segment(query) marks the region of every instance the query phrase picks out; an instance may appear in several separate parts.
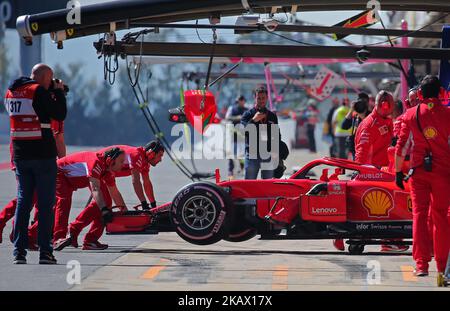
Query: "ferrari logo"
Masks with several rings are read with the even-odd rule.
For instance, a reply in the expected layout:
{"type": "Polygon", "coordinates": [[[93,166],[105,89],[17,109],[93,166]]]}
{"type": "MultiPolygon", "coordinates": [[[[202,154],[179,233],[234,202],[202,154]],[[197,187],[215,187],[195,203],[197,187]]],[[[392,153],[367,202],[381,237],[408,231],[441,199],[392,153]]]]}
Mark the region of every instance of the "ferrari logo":
{"type": "Polygon", "coordinates": [[[67,36],[70,37],[74,34],[74,29],[72,28],[68,29],[66,31],[67,36]]]}
{"type": "Polygon", "coordinates": [[[437,135],[438,134],[436,129],[433,127],[428,127],[424,129],[424,136],[428,139],[434,139],[437,135]]]}
{"type": "Polygon", "coordinates": [[[39,23],[34,22],[36,23],[32,23],[31,26],[32,30],[35,32],[37,32],[39,27],[38,24],[39,23]]]}
{"type": "Polygon", "coordinates": [[[407,207],[408,211],[412,213],[412,200],[410,196],[408,196],[407,201],[407,207]]]}
{"type": "Polygon", "coordinates": [[[362,204],[368,211],[369,217],[389,217],[389,212],[393,207],[393,200],[390,194],[386,191],[382,189],[378,188],[374,188],[367,190],[364,194],[362,198],[362,204]]]}
{"type": "Polygon", "coordinates": [[[384,135],[388,133],[389,133],[389,128],[385,125],[379,128],[380,135],[384,135]]]}

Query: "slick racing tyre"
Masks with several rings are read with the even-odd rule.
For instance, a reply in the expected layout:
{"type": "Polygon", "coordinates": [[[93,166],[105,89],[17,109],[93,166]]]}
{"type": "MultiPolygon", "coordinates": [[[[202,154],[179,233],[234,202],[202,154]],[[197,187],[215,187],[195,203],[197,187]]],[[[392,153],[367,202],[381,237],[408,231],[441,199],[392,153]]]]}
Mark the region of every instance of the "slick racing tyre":
{"type": "Polygon", "coordinates": [[[233,211],[233,220],[231,221],[229,234],[223,239],[230,242],[241,242],[246,241],[256,236],[257,232],[256,229],[252,228],[250,224],[249,225],[245,219],[245,214],[244,207],[235,207],[233,211]]]}
{"type": "Polygon", "coordinates": [[[232,207],[232,202],[230,196],[222,189],[214,184],[206,182],[198,182],[186,186],[179,191],[172,202],[170,216],[175,229],[179,236],[188,242],[199,245],[206,245],[215,243],[227,236],[229,232],[232,207]]]}

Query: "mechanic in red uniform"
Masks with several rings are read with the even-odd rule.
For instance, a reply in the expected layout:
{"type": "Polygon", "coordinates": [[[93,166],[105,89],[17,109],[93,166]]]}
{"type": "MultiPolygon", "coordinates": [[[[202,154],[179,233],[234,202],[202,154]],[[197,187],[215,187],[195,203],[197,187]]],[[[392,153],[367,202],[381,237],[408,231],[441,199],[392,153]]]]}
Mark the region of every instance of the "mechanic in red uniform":
{"type": "MultiPolygon", "coordinates": [[[[404,107],[408,107],[400,101],[398,101],[394,108],[394,111],[392,116],[394,120],[393,123],[393,137],[391,141],[391,144],[387,150],[388,156],[389,164],[386,170],[391,173],[395,173],[395,146],[399,136],[402,124],[402,119],[404,115],[404,107]]],[[[406,172],[410,169],[405,167],[404,170],[406,172]]],[[[386,169],[385,167],[382,169],[386,169]]]]}
{"type": "MultiPolygon", "coordinates": [[[[144,211],[151,209],[146,199],[146,195],[152,208],[156,207],[156,203],[152,184],[149,177],[150,166],[156,166],[161,160],[164,153],[164,149],[162,145],[159,141],[152,141],[144,147],[136,147],[124,145],[118,145],[113,147],[122,149],[125,153],[125,159],[124,164],[121,170],[114,172],[114,177],[123,177],[132,176],[133,187],[138,198],[144,211]],[[142,176],[143,184],[140,181],[142,176]]],[[[69,236],[65,239],[61,239],[55,249],[59,251],[70,245],[74,247],[78,246],[77,238],[81,231],[91,223],[101,223],[100,215],[94,211],[98,211],[98,206],[94,200],[82,211],[75,221],[69,225],[69,236]]],[[[98,230],[96,230],[94,235],[86,235],[84,245],[88,245],[98,240],[101,236],[103,232],[104,226],[96,226],[98,230]]]]}
{"type": "Polygon", "coordinates": [[[389,162],[387,154],[387,150],[391,143],[391,140],[393,136],[393,124],[391,116],[394,109],[394,100],[392,94],[386,91],[381,91],[377,94],[376,101],[376,105],[374,109],[361,123],[358,127],[355,138],[355,161],[362,164],[370,164],[379,167],[387,166],[389,162]]]}
{"type": "MultiPolygon", "coordinates": [[[[55,213],[54,236],[53,238],[56,249],[60,239],[64,239],[67,234],[68,223],[72,200],[72,195],[74,191],[84,188],[90,188],[92,196],[98,207],[95,211],[99,216],[100,219],[106,222],[112,220],[111,201],[111,197],[118,206],[126,206],[123,199],[115,184],[114,173],[122,168],[125,157],[124,151],[119,148],[112,148],[103,153],[91,152],[80,152],[72,154],[58,160],[58,168],[56,198],[55,213]]],[[[98,223],[93,223],[89,231],[85,240],[90,242],[85,248],[101,249],[108,247],[89,237],[97,236],[97,232],[102,225],[98,223]]]]}
{"type": "MultiPolygon", "coordinates": [[[[66,153],[66,148],[64,138],[64,121],[51,120],[51,126],[55,140],[56,144],[57,152],[57,157],[60,158],[64,157],[66,153]]],[[[17,202],[17,197],[9,202],[2,210],[0,213],[0,243],[2,243],[2,233],[5,226],[8,221],[13,218],[16,210],[17,202]]],[[[37,248],[37,223],[36,223],[38,215],[37,216],[36,199],[36,195],[34,195],[33,200],[33,206],[35,206],[35,210],[33,223],[29,230],[29,249],[36,250],[37,248]]],[[[13,157],[11,156],[11,168],[14,172],[15,169],[13,161],[12,162],[13,157]]],[[[12,143],[10,146],[12,155],[12,143]]]]}
{"type": "Polygon", "coordinates": [[[431,242],[428,234],[428,217],[430,208],[434,225],[433,236],[434,254],[438,273],[444,273],[450,246],[450,227],[447,216],[450,204],[450,121],[450,109],[441,104],[439,97],[445,91],[441,86],[439,79],[435,76],[426,76],[421,82],[418,94],[421,99],[421,104],[416,107],[408,109],[404,116],[401,131],[396,147],[395,167],[396,171],[396,184],[403,189],[404,174],[402,170],[404,158],[409,147],[412,146],[410,161],[410,166],[414,171],[411,176],[411,194],[413,210],[413,258],[416,263],[415,275],[424,276],[428,275],[429,262],[431,261],[431,242]]]}
{"type": "MultiPolygon", "coordinates": [[[[362,121],[357,130],[355,140],[355,161],[364,164],[370,164],[381,168],[389,165],[388,153],[388,149],[392,142],[393,134],[393,123],[392,118],[395,108],[395,104],[394,99],[391,93],[382,90],[377,95],[375,101],[375,107],[371,114],[362,121]]],[[[401,252],[410,249],[405,245],[389,245],[389,240],[385,240],[381,247],[381,252],[401,252]]]]}

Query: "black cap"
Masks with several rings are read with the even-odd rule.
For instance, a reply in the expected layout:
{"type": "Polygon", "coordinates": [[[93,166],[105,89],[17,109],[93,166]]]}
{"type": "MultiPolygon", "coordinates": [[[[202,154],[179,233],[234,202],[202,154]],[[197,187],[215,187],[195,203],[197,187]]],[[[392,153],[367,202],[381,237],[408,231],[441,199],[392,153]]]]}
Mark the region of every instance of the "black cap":
{"type": "Polygon", "coordinates": [[[361,99],[369,101],[367,100],[369,100],[369,96],[368,94],[364,92],[360,92],[359,94],[358,92],[358,98],[361,99]]]}
{"type": "Polygon", "coordinates": [[[425,98],[438,98],[441,86],[441,82],[437,76],[430,75],[426,75],[423,79],[420,84],[420,88],[422,92],[422,96],[425,98]]]}

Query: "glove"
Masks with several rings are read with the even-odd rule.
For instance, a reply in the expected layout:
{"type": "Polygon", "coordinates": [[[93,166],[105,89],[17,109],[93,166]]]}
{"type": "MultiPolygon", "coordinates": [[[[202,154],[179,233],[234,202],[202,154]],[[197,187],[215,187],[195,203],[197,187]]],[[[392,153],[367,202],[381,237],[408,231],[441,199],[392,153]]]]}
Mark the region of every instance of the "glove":
{"type": "Polygon", "coordinates": [[[396,184],[400,189],[404,190],[404,188],[403,181],[405,177],[404,173],[400,171],[401,172],[396,172],[396,181],[395,179],[396,184]]]}
{"type": "Polygon", "coordinates": [[[112,222],[113,218],[113,212],[107,207],[103,207],[101,210],[102,220],[103,224],[107,225],[105,224],[112,222]]]}
{"type": "Polygon", "coordinates": [[[151,202],[150,204],[152,208],[156,208],[157,206],[156,202],[154,201],[155,202],[151,202]]]}
{"type": "Polygon", "coordinates": [[[143,210],[149,210],[150,208],[149,203],[148,205],[147,201],[141,201],[141,205],[143,210]]]}

